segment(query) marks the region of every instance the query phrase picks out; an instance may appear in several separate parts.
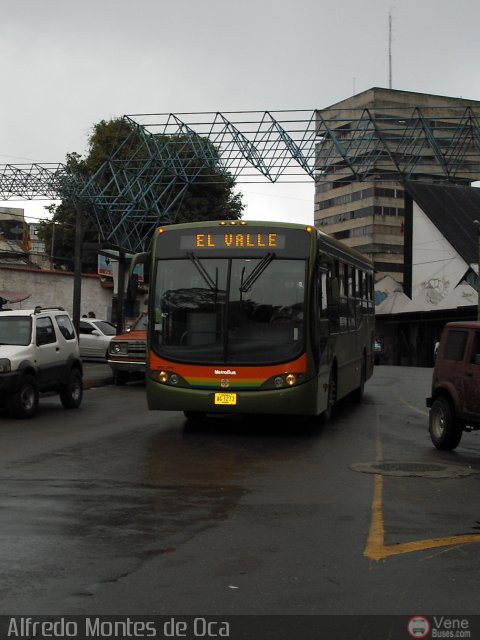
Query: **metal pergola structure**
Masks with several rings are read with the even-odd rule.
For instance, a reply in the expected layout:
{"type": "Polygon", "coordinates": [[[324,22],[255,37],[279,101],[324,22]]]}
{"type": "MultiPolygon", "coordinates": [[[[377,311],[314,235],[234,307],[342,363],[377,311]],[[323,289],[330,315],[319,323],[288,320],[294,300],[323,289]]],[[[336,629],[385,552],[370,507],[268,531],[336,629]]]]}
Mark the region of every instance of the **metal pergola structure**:
{"type": "Polygon", "coordinates": [[[130,125],[130,133],[92,176],[85,178],[71,172],[65,164],[0,165],[0,200],[57,199],[83,205],[94,218],[105,241],[131,252],[143,250],[154,226],[175,221],[177,207],[191,184],[198,182],[215,182],[222,176],[229,176],[238,183],[259,182],[289,182],[385,179],[395,180],[434,175],[441,181],[468,183],[480,178],[480,110],[468,106],[400,109],[339,109],[292,111],[213,112],[169,114],[139,114],[123,116],[130,125]]]}
{"type": "MultiPolygon", "coordinates": [[[[63,200],[75,207],[79,218],[84,210],[94,218],[104,243],[132,253],[144,250],[155,226],[175,222],[178,207],[190,185],[201,182],[211,184],[227,177],[239,183],[268,181],[272,183],[281,182],[330,181],[338,184],[375,179],[394,180],[428,177],[441,181],[466,184],[480,179],[480,107],[468,105],[460,106],[433,107],[329,108],[321,110],[214,112],[167,114],[137,114],[124,116],[130,133],[120,141],[93,176],[81,176],[62,163],[10,164],[0,165],[0,200],[63,200]]],[[[82,264],[76,252],[77,289],[82,264]]],[[[78,223],[76,246],[81,246],[81,231],[78,223]]],[[[79,295],[74,305],[74,316],[79,316],[79,295]]]]}

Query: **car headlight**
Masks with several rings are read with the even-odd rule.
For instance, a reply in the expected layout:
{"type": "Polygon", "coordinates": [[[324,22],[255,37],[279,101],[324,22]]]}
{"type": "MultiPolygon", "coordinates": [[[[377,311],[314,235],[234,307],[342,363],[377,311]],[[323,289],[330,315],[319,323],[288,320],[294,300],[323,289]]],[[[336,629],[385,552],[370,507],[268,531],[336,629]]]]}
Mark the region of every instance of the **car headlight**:
{"type": "Polygon", "coordinates": [[[110,353],[113,355],[127,355],[128,353],[128,343],[112,342],[110,345],[110,353]]]}
{"type": "Polygon", "coordinates": [[[0,373],[9,373],[11,370],[11,362],[9,359],[5,358],[0,358],[0,373]]]}

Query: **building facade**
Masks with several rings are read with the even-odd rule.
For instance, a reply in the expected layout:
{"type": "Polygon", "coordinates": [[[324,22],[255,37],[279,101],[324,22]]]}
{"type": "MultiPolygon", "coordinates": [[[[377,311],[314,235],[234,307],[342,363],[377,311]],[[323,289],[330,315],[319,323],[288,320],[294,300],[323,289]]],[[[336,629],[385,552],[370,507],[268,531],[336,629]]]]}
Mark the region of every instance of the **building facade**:
{"type": "Polygon", "coordinates": [[[389,275],[402,285],[404,278],[405,180],[418,180],[435,184],[469,185],[480,178],[480,102],[456,98],[378,88],[373,88],[317,112],[316,186],[314,219],[316,226],[370,257],[376,265],[377,280],[389,275]]]}
{"type": "Polygon", "coordinates": [[[458,320],[473,320],[477,318],[478,309],[479,267],[479,236],[480,188],[449,185],[438,185],[417,181],[405,181],[405,281],[403,286],[387,275],[376,282],[375,305],[377,338],[382,344],[382,363],[416,366],[433,366],[434,347],[446,322],[458,320]]]}

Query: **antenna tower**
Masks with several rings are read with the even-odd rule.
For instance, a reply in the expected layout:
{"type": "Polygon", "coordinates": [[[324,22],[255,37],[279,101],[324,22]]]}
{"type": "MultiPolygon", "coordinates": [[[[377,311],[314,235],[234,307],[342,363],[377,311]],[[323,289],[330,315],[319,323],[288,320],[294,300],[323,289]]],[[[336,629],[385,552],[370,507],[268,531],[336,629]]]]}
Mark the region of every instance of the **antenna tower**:
{"type": "Polygon", "coordinates": [[[389,27],[388,50],[389,72],[389,89],[392,89],[392,8],[389,11],[389,27]]]}

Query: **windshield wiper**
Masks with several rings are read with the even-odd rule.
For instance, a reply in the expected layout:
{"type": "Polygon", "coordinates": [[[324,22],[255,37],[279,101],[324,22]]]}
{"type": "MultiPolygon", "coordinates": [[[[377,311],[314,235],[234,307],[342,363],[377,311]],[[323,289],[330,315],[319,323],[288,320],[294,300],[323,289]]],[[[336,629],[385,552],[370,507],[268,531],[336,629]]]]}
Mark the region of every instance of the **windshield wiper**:
{"type": "MultiPolygon", "coordinates": [[[[218,292],[218,288],[217,283],[211,277],[201,262],[199,258],[192,253],[187,253],[187,257],[190,259],[200,275],[206,283],[210,289],[215,292],[218,292]]],[[[218,271],[217,276],[218,278],[218,271]]]]}
{"type": "Polygon", "coordinates": [[[245,293],[249,290],[275,257],[275,253],[267,253],[257,265],[246,279],[247,280],[243,281],[243,271],[242,274],[242,280],[241,284],[239,288],[240,292],[245,293]]]}

